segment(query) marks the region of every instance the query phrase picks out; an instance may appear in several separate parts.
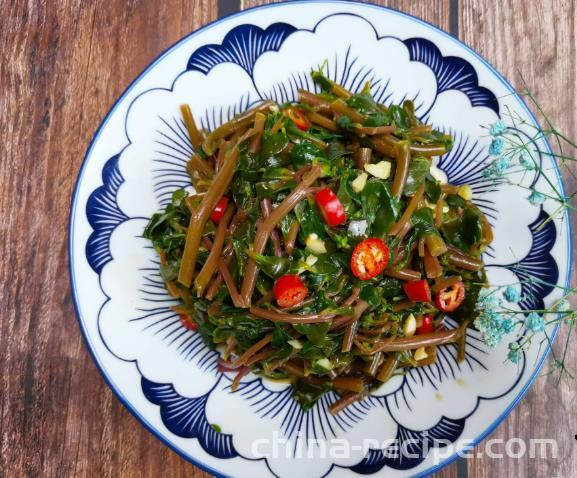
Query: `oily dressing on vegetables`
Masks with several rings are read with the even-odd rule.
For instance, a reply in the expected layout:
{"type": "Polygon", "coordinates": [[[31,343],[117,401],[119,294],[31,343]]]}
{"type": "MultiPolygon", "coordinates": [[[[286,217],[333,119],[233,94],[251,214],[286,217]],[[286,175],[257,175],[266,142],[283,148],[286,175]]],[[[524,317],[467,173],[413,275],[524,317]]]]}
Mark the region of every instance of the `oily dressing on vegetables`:
{"type": "Polygon", "coordinates": [[[200,334],[208,346],[221,351],[220,370],[234,373],[233,391],[249,371],[273,379],[291,380],[294,397],[306,411],[324,394],[333,390],[338,396],[329,411],[337,413],[397,375],[435,362],[438,347],[456,343],[458,360],[465,358],[465,333],[475,318],[477,298],[486,281],[481,255],[492,240],[492,231],[484,214],[471,202],[471,189],[466,185],[441,184],[431,173],[433,159],[451,150],[452,138],[417,119],[412,102],[385,106],[372,98],[369,83],[359,93],[351,93],[316,70],[312,75],[319,92],[299,91],[298,101],[280,105],[266,100],[210,132],[197,128],[191,109],[185,104],[180,109],[195,152],[186,167],[195,191],[194,195],[178,189],[165,209],[152,217],[144,232],[160,256],[160,272],[169,294],[180,303],[173,307],[183,326],[200,334]],[[455,328],[446,327],[443,319],[448,314],[460,324],[455,328]]]}

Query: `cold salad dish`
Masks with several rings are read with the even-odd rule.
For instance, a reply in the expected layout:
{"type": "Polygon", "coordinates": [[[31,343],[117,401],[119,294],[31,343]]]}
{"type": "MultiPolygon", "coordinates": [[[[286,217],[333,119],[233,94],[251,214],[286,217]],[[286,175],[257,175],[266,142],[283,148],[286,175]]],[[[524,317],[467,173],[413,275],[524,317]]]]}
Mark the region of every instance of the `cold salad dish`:
{"type": "Polygon", "coordinates": [[[436,361],[438,347],[449,347],[460,361],[465,357],[466,328],[475,320],[477,298],[486,281],[481,254],[492,241],[492,230],[484,214],[471,202],[471,187],[444,183],[432,161],[450,150],[453,138],[417,119],[412,101],[386,106],[372,99],[369,83],[358,93],[349,92],[317,71],[311,74],[319,92],[299,91],[298,103],[281,104],[264,101],[210,132],[199,129],[187,104],[180,109],[195,152],[187,166],[194,192],[175,190],[170,205],[152,217],[144,233],[160,256],[160,271],[169,294],[179,302],[173,308],[180,316],[182,326],[199,332],[208,346],[221,350],[220,370],[233,373],[232,391],[249,372],[277,380],[289,380],[294,387],[293,397],[307,410],[325,393],[332,390],[339,396],[329,409],[334,414],[367,396],[373,389],[411,368],[430,365],[436,361]]]}

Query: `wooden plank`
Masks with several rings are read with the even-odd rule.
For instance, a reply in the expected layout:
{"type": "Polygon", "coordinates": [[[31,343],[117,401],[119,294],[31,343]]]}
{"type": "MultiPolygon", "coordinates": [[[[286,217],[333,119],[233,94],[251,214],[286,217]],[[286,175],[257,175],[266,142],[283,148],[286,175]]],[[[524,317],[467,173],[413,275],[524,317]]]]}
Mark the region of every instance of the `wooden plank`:
{"type": "MultiPolygon", "coordinates": [[[[577,123],[577,96],[575,77],[577,14],[575,2],[556,0],[528,3],[521,0],[461,0],[460,35],[464,41],[483,55],[519,89],[523,87],[521,75],[558,128],[574,139],[577,123]]],[[[559,455],[557,459],[506,458],[502,459],[478,458],[469,461],[469,475],[476,478],[498,476],[538,476],[561,477],[577,476],[577,463],[575,434],[577,430],[577,387],[575,381],[565,380],[558,384],[556,374],[546,375],[551,369],[551,360],[545,371],[511,415],[490,437],[506,440],[517,437],[527,440],[531,438],[552,438],[558,441],[559,455]]],[[[568,327],[564,326],[553,348],[559,355],[564,348],[568,327]]],[[[567,361],[574,373],[577,360],[577,349],[572,345],[567,361]]],[[[568,191],[577,191],[577,183],[566,170],[564,175],[568,191]]],[[[575,270],[571,281],[575,285],[577,277],[575,270]]],[[[573,172],[577,174],[577,167],[572,165],[573,172]]],[[[576,151],[566,150],[574,155],[576,151]]]]}
{"type": "MultiPolygon", "coordinates": [[[[389,7],[414,15],[435,25],[448,32],[450,27],[449,11],[450,11],[450,0],[377,0],[375,1],[365,1],[365,3],[371,3],[389,7]]],[[[250,8],[256,6],[273,3],[278,3],[278,0],[242,0],[243,9],[250,8]]]]}
{"type": "Polygon", "coordinates": [[[189,31],[217,17],[214,2],[196,1],[185,5],[180,0],[100,3],[65,0],[58,2],[1,2],[2,23],[0,41],[3,49],[0,76],[2,86],[0,144],[0,207],[7,212],[1,219],[0,304],[0,476],[208,476],[174,454],[137,423],[112,394],[99,375],[81,339],[69,294],[66,245],[69,202],[75,177],[94,131],[118,95],[154,57],[189,31]]]}
{"type": "MultiPolygon", "coordinates": [[[[186,4],[177,0],[99,3],[63,0],[57,4],[0,1],[2,60],[0,64],[0,83],[6,93],[0,99],[0,207],[3,212],[0,237],[0,476],[209,476],[177,456],[137,423],[103,383],[79,335],[69,294],[66,249],[67,217],[73,182],[92,135],[111,104],[139,72],[159,53],[188,32],[216,18],[216,0],[195,0],[186,4]]],[[[560,128],[571,133],[576,130],[577,93],[575,89],[575,3],[552,0],[532,4],[530,9],[521,0],[461,0],[460,35],[519,85],[516,70],[521,70],[547,111],[554,111],[560,128]]],[[[553,437],[559,440],[560,457],[556,460],[469,460],[470,476],[577,476],[574,435],[577,430],[575,382],[558,385],[553,377],[542,377],[509,420],[491,437],[553,437]]],[[[410,13],[449,30],[449,0],[378,1],[410,13]]],[[[454,465],[437,476],[457,476],[454,465]]],[[[574,347],[568,363],[577,363],[574,347]]],[[[245,7],[257,4],[257,0],[244,0],[245,7]]],[[[560,351],[562,336],[555,347],[560,351]]]]}

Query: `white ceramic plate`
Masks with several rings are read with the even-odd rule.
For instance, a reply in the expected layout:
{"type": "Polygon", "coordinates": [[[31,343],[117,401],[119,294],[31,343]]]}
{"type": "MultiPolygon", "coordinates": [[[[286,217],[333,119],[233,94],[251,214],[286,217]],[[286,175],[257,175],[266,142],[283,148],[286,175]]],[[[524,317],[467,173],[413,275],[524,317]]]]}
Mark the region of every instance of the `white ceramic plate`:
{"type": "MultiPolygon", "coordinates": [[[[492,160],[487,151],[490,140],[482,126],[493,123],[508,107],[528,121],[519,134],[528,133],[535,120],[505,80],[490,65],[464,45],[429,24],[396,11],[352,2],[312,1],[278,4],[246,11],[203,27],[164,52],[132,83],[106,116],[87,152],[73,197],[70,225],[70,258],[73,295],[85,340],[107,382],[130,411],[161,440],[190,461],[216,474],[236,476],[346,476],[357,473],[390,477],[427,474],[450,462],[464,445],[479,442],[499,424],[525,392],[537,374],[548,351],[537,344],[524,353],[518,366],[506,361],[506,344],[489,350],[475,330],[468,333],[468,358],[459,365],[448,350],[441,353],[438,365],[414,370],[379,389],[375,395],[334,417],[325,412],[329,396],[305,414],[291,398],[289,386],[269,383],[249,374],[236,394],[229,392],[231,377],[216,370],[217,353],[206,348],[196,333],[181,328],[157,271],[158,259],[142,232],[147,220],[169,200],[172,190],[189,185],[185,164],[192,151],[177,106],[188,102],[204,127],[211,129],[257,101],[270,97],[280,102],[294,99],[297,87],[313,88],[308,73],[327,59],[330,77],[354,91],[370,78],[375,96],[385,103],[414,99],[418,116],[456,136],[455,148],[438,163],[451,182],[472,184],[475,202],[488,214],[495,231],[495,243],[485,258],[492,285],[523,281],[522,309],[540,308],[560,296],[560,292],[531,278],[565,286],[570,268],[570,236],[568,224],[556,219],[542,226],[554,209],[553,204],[530,205],[526,189],[484,179],[482,172],[492,160]]],[[[561,187],[558,171],[547,155],[537,157],[551,182],[561,187]]],[[[522,186],[546,188],[544,178],[536,173],[523,175],[522,186]]]]}

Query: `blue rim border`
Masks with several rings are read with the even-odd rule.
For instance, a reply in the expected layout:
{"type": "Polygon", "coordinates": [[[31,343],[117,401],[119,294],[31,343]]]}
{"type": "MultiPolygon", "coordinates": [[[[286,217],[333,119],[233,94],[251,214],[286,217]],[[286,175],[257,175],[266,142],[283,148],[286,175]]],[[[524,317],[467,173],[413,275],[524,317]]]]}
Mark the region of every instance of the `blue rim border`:
{"type": "MultiPolygon", "coordinates": [[[[184,459],[201,469],[218,477],[228,476],[189,456],[177,446],[167,441],[147,419],[140,414],[114,385],[104,370],[95,352],[82,322],[77,297],[73,271],[73,221],[77,205],[78,188],[84,174],[88,158],[98,137],[118,105],[148,71],[185,41],[231,18],[239,17],[252,10],[276,8],[287,3],[313,4],[353,4],[386,11],[412,20],[436,31],[462,47],[487,67],[516,98],[534,123],[539,124],[533,113],[509,82],[486,60],[477,52],[460,40],[432,24],[410,14],[387,7],[353,0],[293,0],[289,1],[254,7],[220,18],[205,25],[185,36],[159,54],[128,86],[117,99],[104,117],[91,141],[84,157],[72,192],[68,228],[68,250],[70,285],[75,313],[84,340],[91,356],[101,376],[117,398],[142,425],[165,445],[184,459]]],[[[551,351],[551,347],[548,344],[546,350],[527,382],[503,413],[479,436],[473,440],[472,447],[476,446],[495,430],[512,411],[518,403],[525,395],[537,377],[551,351]]],[[[573,266],[572,255],[572,230],[570,218],[567,214],[565,221],[568,229],[567,256],[570,260],[564,288],[569,288],[573,266]]],[[[460,456],[456,453],[440,463],[413,476],[421,478],[429,476],[453,462],[460,456]]],[[[563,194],[565,194],[565,187],[559,167],[555,164],[555,171],[563,194]]],[[[555,341],[560,325],[557,324],[551,335],[551,343],[555,341]]],[[[552,152],[549,142],[545,141],[548,152],[552,152]]]]}

